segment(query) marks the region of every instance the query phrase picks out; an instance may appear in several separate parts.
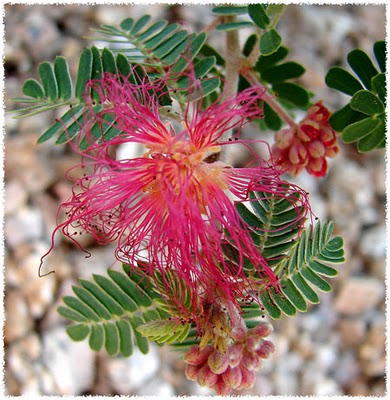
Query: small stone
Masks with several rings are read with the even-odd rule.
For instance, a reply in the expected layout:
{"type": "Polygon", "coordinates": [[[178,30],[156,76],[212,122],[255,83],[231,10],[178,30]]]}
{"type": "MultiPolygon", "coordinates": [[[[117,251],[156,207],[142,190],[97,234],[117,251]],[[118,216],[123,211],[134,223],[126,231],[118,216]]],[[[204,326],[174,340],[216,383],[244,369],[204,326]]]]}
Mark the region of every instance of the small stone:
{"type": "Polygon", "coordinates": [[[10,343],[26,335],[33,327],[33,321],[30,315],[26,301],[21,290],[8,289],[5,296],[5,313],[4,336],[5,343],[10,343]]]}
{"type": "Polygon", "coordinates": [[[111,383],[118,393],[129,395],[143,386],[150,379],[156,374],[159,368],[160,364],[155,346],[150,346],[149,352],[144,355],[136,348],[130,358],[120,358],[110,359],[107,368],[108,377],[111,383]]]}
{"type": "Polygon", "coordinates": [[[8,218],[5,224],[5,239],[8,246],[15,248],[25,242],[37,240],[43,235],[43,227],[41,215],[39,211],[30,207],[24,207],[19,209],[16,213],[8,218]]]}
{"type": "Polygon", "coordinates": [[[362,236],[360,249],[363,255],[370,257],[376,260],[384,260],[386,253],[386,246],[387,242],[386,237],[386,229],[384,225],[378,225],[363,232],[362,236]]]}
{"type": "Polygon", "coordinates": [[[74,342],[67,336],[64,327],[61,326],[45,332],[42,339],[42,361],[54,380],[56,387],[56,393],[49,393],[53,395],[59,394],[64,395],[78,395],[91,388],[93,381],[95,368],[94,363],[95,355],[88,345],[88,341],[74,342]]]}
{"type": "Polygon", "coordinates": [[[17,180],[15,179],[5,183],[5,199],[4,210],[6,216],[14,213],[25,205],[27,200],[27,193],[25,189],[22,184],[17,180]]]}
{"type": "Polygon", "coordinates": [[[159,399],[162,398],[169,398],[175,396],[175,392],[172,386],[168,383],[163,380],[159,377],[155,377],[150,380],[146,384],[141,386],[137,391],[136,396],[152,396],[159,399]]]}
{"type": "Polygon", "coordinates": [[[339,330],[342,340],[342,345],[348,347],[355,347],[361,344],[365,338],[366,332],[366,325],[363,319],[359,317],[354,318],[341,318],[339,324],[339,330]]]}
{"type": "Polygon", "coordinates": [[[384,284],[375,278],[365,277],[353,277],[343,283],[340,291],[335,300],[335,308],[339,313],[349,315],[357,315],[374,308],[383,300],[385,292],[384,284]]]}
{"type": "Polygon", "coordinates": [[[385,376],[386,362],[385,356],[386,350],[386,332],[384,318],[376,320],[369,330],[366,340],[360,348],[359,351],[359,356],[362,368],[366,375],[373,377],[385,376]]]}

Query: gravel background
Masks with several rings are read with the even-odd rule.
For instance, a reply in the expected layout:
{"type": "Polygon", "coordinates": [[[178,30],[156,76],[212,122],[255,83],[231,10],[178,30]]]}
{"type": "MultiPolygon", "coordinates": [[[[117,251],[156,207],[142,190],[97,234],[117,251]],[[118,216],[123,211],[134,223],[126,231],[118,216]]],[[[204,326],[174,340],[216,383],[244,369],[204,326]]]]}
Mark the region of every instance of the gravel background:
{"type": "MultiPolygon", "coordinates": [[[[24,120],[14,120],[10,114],[5,115],[5,286],[4,350],[5,354],[5,395],[151,395],[162,396],[211,394],[211,392],[186,380],[183,373],[184,364],[179,355],[166,348],[153,347],[147,357],[137,353],[128,359],[112,358],[90,352],[87,343],[73,343],[65,335],[64,322],[55,311],[63,295],[71,294],[71,286],[80,277],[88,278],[93,273],[103,273],[112,262],[112,248],[93,248],[93,243],[89,243],[93,256],[88,260],[67,241],[59,236],[53,258],[56,273],[39,279],[37,273],[40,257],[48,248],[59,202],[67,198],[71,186],[63,178],[65,170],[78,161],[63,147],[55,148],[50,143],[36,146],[36,140],[56,115],[48,113],[24,120]]],[[[310,312],[274,322],[273,340],[277,347],[277,352],[260,371],[254,388],[237,394],[266,395],[328,395],[383,396],[385,392],[385,198],[385,151],[377,151],[364,155],[357,153],[354,146],[342,146],[341,155],[332,161],[328,177],[318,180],[304,174],[296,181],[310,192],[313,210],[320,218],[334,220],[337,233],[344,237],[347,261],[340,269],[339,277],[333,281],[334,293],[322,295],[321,305],[310,308],[310,312]]],[[[5,104],[7,111],[15,107],[10,98],[20,96],[22,81],[37,75],[37,63],[52,59],[61,52],[70,62],[75,77],[79,54],[88,42],[79,38],[92,33],[89,29],[103,23],[118,23],[127,16],[137,17],[150,12],[155,18],[184,19],[197,30],[212,20],[209,6],[74,6],[5,5],[5,104]]],[[[279,25],[284,42],[290,49],[290,57],[308,67],[302,81],[332,109],[338,108],[346,98],[326,88],[323,82],[324,75],[330,65],[343,65],[348,51],[358,46],[371,54],[372,43],[385,37],[385,6],[307,6],[290,6],[279,25]]],[[[214,36],[212,42],[220,47],[221,36],[214,36]]]]}

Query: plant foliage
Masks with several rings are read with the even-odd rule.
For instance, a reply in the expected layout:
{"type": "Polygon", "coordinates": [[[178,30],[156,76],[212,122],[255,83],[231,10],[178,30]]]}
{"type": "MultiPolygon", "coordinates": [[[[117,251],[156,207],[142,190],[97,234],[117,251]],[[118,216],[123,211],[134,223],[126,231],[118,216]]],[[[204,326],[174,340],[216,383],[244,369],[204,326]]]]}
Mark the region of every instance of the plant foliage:
{"type": "Polygon", "coordinates": [[[329,87],[351,96],[351,100],[348,104],[337,111],[331,116],[330,121],[333,128],[341,133],[341,137],[345,143],[357,143],[358,151],[365,152],[380,148],[384,148],[386,144],[386,81],[385,77],[386,71],[385,58],[386,60],[385,41],[379,41],[374,44],[373,50],[378,67],[376,67],[368,55],[360,49],[355,49],[348,54],[347,59],[349,65],[357,77],[356,79],[351,73],[344,69],[339,67],[331,67],[328,72],[325,78],[325,82],[329,87]]]}
{"type": "MultiPolygon", "coordinates": [[[[253,240],[258,246],[268,263],[274,270],[280,280],[280,290],[273,289],[261,292],[260,297],[262,305],[271,318],[278,319],[283,313],[289,316],[295,315],[297,311],[306,312],[308,307],[307,302],[315,304],[319,302],[319,297],[313,289],[328,292],[332,290],[331,286],[324,278],[331,278],[337,276],[337,271],[333,268],[333,264],[339,264],[344,262],[343,242],[341,237],[331,237],[333,229],[333,223],[318,224],[309,227],[301,232],[297,220],[303,209],[295,204],[300,197],[295,193],[288,199],[281,199],[265,193],[257,192],[250,196],[257,201],[250,201],[251,210],[242,204],[237,204],[237,209],[244,221],[251,229],[253,240]]],[[[252,265],[247,264],[247,274],[253,274],[254,270],[252,265]]]]}

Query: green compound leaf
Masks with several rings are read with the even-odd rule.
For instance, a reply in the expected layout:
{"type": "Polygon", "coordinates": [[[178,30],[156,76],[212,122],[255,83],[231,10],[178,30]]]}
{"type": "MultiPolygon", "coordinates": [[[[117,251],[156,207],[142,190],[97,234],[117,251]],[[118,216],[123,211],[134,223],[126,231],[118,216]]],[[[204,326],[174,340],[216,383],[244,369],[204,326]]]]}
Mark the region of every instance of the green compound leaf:
{"type": "Polygon", "coordinates": [[[286,47],[282,46],[280,46],[277,51],[269,55],[261,55],[258,60],[255,66],[255,69],[261,73],[267,69],[273,66],[278,63],[282,60],[287,56],[289,51],[286,47]]]}
{"type": "Polygon", "coordinates": [[[178,321],[172,320],[157,320],[149,322],[138,326],[137,330],[144,336],[160,344],[163,343],[169,344],[175,341],[182,342],[187,336],[190,330],[190,324],[181,325],[178,321]]]}
{"type": "Polygon", "coordinates": [[[45,95],[43,87],[40,84],[37,80],[33,79],[27,79],[23,85],[22,90],[24,95],[38,99],[43,99],[45,95]]]}
{"type": "Polygon", "coordinates": [[[87,81],[91,78],[92,68],[92,64],[93,58],[91,49],[87,48],[81,54],[79,63],[78,72],[76,80],[75,93],[76,98],[81,102],[84,102],[84,98],[86,87],[87,81]]]}
{"type": "Polygon", "coordinates": [[[63,100],[69,100],[72,95],[72,80],[70,75],[69,68],[68,64],[65,58],[61,56],[56,56],[54,63],[54,72],[58,87],[58,97],[63,100]]]}
{"type": "Polygon", "coordinates": [[[351,143],[357,141],[362,138],[373,133],[380,124],[380,119],[366,118],[362,120],[349,125],[343,130],[342,134],[342,138],[345,143],[351,143]]]}
{"type": "Polygon", "coordinates": [[[385,112],[384,106],[381,100],[371,92],[367,90],[360,90],[354,94],[350,102],[350,107],[354,110],[362,113],[366,115],[372,116],[381,114],[385,112]]]}
{"type": "Polygon", "coordinates": [[[289,61],[291,62],[286,62],[266,69],[261,75],[262,80],[270,83],[274,83],[281,82],[286,80],[300,77],[305,71],[305,68],[301,65],[295,62],[289,61]]]}
{"type": "Polygon", "coordinates": [[[348,63],[353,70],[362,82],[366,89],[371,90],[371,79],[379,73],[373,64],[369,56],[365,52],[360,49],[355,49],[350,52],[347,57],[348,63]]]}
{"type": "Polygon", "coordinates": [[[245,6],[238,6],[231,5],[227,6],[217,6],[212,9],[212,13],[213,13],[217,15],[235,15],[246,14],[247,12],[247,7],[245,6]]]}
{"type": "Polygon", "coordinates": [[[363,114],[353,110],[348,102],[348,104],[339,110],[332,114],[329,121],[331,125],[336,131],[340,132],[347,126],[352,123],[361,120],[367,117],[363,114]]]}
{"type": "Polygon", "coordinates": [[[296,243],[287,254],[285,259],[278,266],[280,273],[280,277],[281,289],[278,293],[275,289],[268,294],[270,298],[267,303],[262,304],[270,314],[272,318],[278,318],[274,308],[280,308],[280,314],[294,315],[294,310],[304,312],[307,310],[307,302],[316,304],[320,301],[313,288],[324,292],[328,292],[332,291],[332,286],[323,278],[331,278],[337,276],[337,271],[331,266],[344,262],[343,240],[339,237],[331,238],[331,233],[333,229],[333,223],[322,224],[318,222],[315,227],[310,227],[304,231],[296,243]],[[269,303],[273,304],[268,311],[269,303]]]}
{"type": "Polygon", "coordinates": [[[271,54],[277,51],[282,43],[282,39],[278,32],[274,29],[272,29],[269,31],[264,33],[260,38],[260,50],[261,54],[266,56],[271,54]]]}
{"type": "MultiPolygon", "coordinates": [[[[292,193],[289,199],[283,199],[260,192],[250,194],[251,203],[249,203],[252,210],[240,203],[236,205],[238,213],[251,231],[254,242],[280,279],[280,289],[271,289],[260,293],[260,300],[266,312],[274,319],[278,319],[283,314],[290,316],[295,315],[297,311],[306,312],[309,303],[315,304],[319,302],[319,298],[314,289],[326,292],[332,291],[331,285],[323,278],[331,278],[337,276],[337,271],[333,266],[344,262],[343,241],[341,237],[332,237],[333,223],[317,224],[301,231],[298,223],[292,224],[303,210],[297,207],[299,198],[297,193],[292,193]]],[[[243,266],[247,273],[253,277],[253,266],[247,263],[243,266]]]]}
{"type": "Polygon", "coordinates": [[[364,86],[361,85],[359,81],[350,74],[338,67],[332,67],[329,71],[325,80],[328,86],[353,96],[350,102],[332,115],[330,119],[331,126],[337,131],[341,132],[341,137],[345,143],[350,143],[357,142],[357,149],[361,152],[365,152],[385,147],[386,143],[386,132],[385,128],[386,114],[386,81],[384,72],[385,66],[385,43],[382,41],[374,43],[374,51],[375,57],[382,72],[379,72],[368,55],[360,49],[355,49],[349,53],[347,59],[349,64],[364,86]]]}
{"type": "Polygon", "coordinates": [[[270,22],[270,19],[267,13],[266,8],[263,4],[249,4],[247,8],[248,13],[251,18],[256,25],[260,28],[262,29],[266,29],[270,22]]]}
{"type": "Polygon", "coordinates": [[[276,95],[281,99],[286,100],[299,107],[304,107],[308,105],[310,98],[309,93],[302,87],[296,84],[288,82],[277,83],[273,84],[272,88],[276,95]]]}
{"type": "Polygon", "coordinates": [[[58,88],[52,65],[48,62],[43,62],[39,64],[38,70],[40,78],[43,84],[45,95],[49,100],[54,100],[58,98],[58,88]]]}
{"type": "Polygon", "coordinates": [[[281,119],[275,111],[266,103],[264,103],[264,122],[269,129],[276,131],[280,130],[282,127],[283,123],[281,119]]]}
{"type": "MultiPolygon", "coordinates": [[[[148,351],[148,341],[137,329],[140,325],[149,324],[161,320],[162,316],[166,317],[165,311],[159,310],[156,300],[162,298],[150,288],[146,290],[140,282],[140,277],[134,274],[130,275],[126,273],[112,270],[108,270],[108,277],[95,274],[92,281],[80,279],[81,286],[73,286],[74,296],[64,296],[64,305],[58,306],[58,313],[74,323],[67,327],[68,334],[72,340],[80,341],[87,339],[92,350],[99,351],[104,347],[107,353],[112,356],[120,354],[124,357],[131,356],[136,345],[144,354],[148,351]]],[[[185,328],[180,325],[180,334],[170,338],[172,341],[185,338],[184,329],[188,334],[189,328],[185,328]]]]}
{"type": "Polygon", "coordinates": [[[90,327],[83,324],[76,324],[78,325],[73,325],[66,328],[67,333],[73,341],[81,341],[83,340],[89,335],[90,331],[90,327]]]}
{"type": "Polygon", "coordinates": [[[253,26],[253,23],[250,21],[233,21],[235,22],[231,22],[220,24],[216,27],[217,30],[222,31],[229,31],[238,30],[244,28],[249,28],[253,26]]]}
{"type": "Polygon", "coordinates": [[[386,71],[386,45],[385,41],[379,41],[374,44],[373,49],[375,57],[380,68],[381,72],[385,73],[386,71]]]}
{"type": "Polygon", "coordinates": [[[381,73],[372,78],[371,84],[372,86],[372,91],[377,94],[380,100],[385,104],[386,104],[386,77],[384,73],[381,73]]]}
{"type": "Polygon", "coordinates": [[[360,90],[364,88],[357,79],[353,77],[350,73],[343,69],[339,67],[331,67],[328,72],[325,78],[325,82],[328,87],[335,89],[346,94],[351,95],[360,90]]]}

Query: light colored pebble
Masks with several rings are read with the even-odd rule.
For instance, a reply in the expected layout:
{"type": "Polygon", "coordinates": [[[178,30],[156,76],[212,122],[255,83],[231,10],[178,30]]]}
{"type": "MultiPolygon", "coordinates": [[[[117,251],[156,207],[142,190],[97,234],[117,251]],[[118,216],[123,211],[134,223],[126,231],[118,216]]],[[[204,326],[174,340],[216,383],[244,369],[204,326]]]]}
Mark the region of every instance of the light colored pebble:
{"type": "Polygon", "coordinates": [[[143,354],[135,347],[134,352],[130,358],[120,358],[110,359],[110,360],[107,366],[108,374],[111,384],[115,387],[120,394],[130,394],[139,389],[149,381],[157,372],[160,366],[160,362],[155,347],[151,344],[150,351],[145,355],[143,354]]]}
{"type": "Polygon", "coordinates": [[[19,180],[15,179],[5,183],[5,197],[4,210],[6,216],[12,214],[16,212],[25,205],[28,197],[27,193],[25,189],[19,180]]]}
{"type": "Polygon", "coordinates": [[[386,229],[384,225],[378,225],[363,232],[360,249],[363,255],[370,257],[376,260],[384,260],[386,253],[386,246],[387,242],[386,237],[386,229]]]}
{"type": "Polygon", "coordinates": [[[343,283],[340,291],[335,300],[335,308],[339,313],[349,315],[358,315],[374,308],[383,300],[385,291],[384,288],[384,283],[375,278],[369,277],[353,277],[343,283]]]}
{"type": "Polygon", "coordinates": [[[37,240],[42,236],[43,228],[41,213],[36,209],[24,206],[26,207],[21,208],[13,215],[7,218],[4,231],[7,245],[14,249],[25,242],[37,240]]]}
{"type": "Polygon", "coordinates": [[[33,328],[33,321],[30,314],[26,300],[23,296],[23,293],[19,290],[8,289],[5,298],[5,313],[4,338],[6,343],[10,343],[19,339],[25,335],[33,328]]]}
{"type": "Polygon", "coordinates": [[[50,394],[73,395],[77,395],[85,391],[92,386],[94,374],[94,362],[95,356],[89,347],[88,341],[74,342],[68,337],[63,326],[61,326],[45,332],[42,339],[42,363],[49,372],[53,378],[58,391],[50,394]]]}
{"type": "Polygon", "coordinates": [[[365,337],[366,333],[366,326],[365,322],[361,316],[357,316],[356,318],[341,318],[338,327],[341,337],[342,342],[342,346],[353,347],[357,346],[362,343],[365,337]]]}

